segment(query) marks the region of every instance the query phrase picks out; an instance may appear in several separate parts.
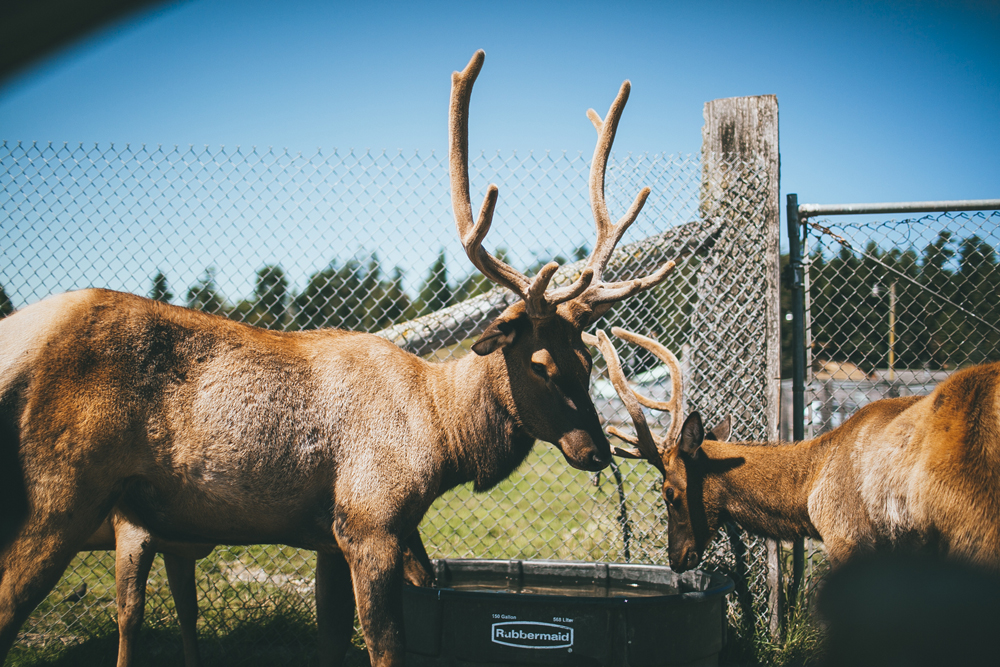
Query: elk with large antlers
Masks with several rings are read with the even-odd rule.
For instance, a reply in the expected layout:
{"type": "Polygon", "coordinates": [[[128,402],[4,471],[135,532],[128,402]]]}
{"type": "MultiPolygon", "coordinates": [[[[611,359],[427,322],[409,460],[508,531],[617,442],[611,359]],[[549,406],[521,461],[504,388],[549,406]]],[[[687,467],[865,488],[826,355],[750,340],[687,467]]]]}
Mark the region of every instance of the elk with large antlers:
{"type": "Polygon", "coordinates": [[[618,455],[649,460],[664,475],[663,494],[668,510],[668,548],[671,567],[679,571],[695,567],[722,523],[731,519],[749,531],[776,539],[821,538],[833,565],[870,552],[923,550],[1000,572],[1000,362],[969,368],[952,375],[929,395],[882,399],[865,406],[838,428],[816,438],[792,444],[727,443],[729,423],[707,436],[697,411],[682,422],[680,411],[680,370],[673,355],[657,341],[615,328],[612,333],[653,353],[670,368],[674,392],[669,404],[650,400],[629,387],[612,343],[603,331],[587,341],[598,346],[607,363],[610,376],[636,427],[635,437],[612,428],[608,431],[634,445],[635,449],[614,448],[618,455]],[[653,436],[640,406],[672,412],[672,422],[666,437],[653,436]]]}
{"type": "Polygon", "coordinates": [[[547,265],[531,280],[482,249],[498,193],[491,185],[477,221],[473,219],[469,193],[467,126],[471,89],[485,58],[480,50],[463,72],[453,74],[450,119],[450,167],[456,224],[470,260],[488,277],[523,297],[488,326],[466,358],[430,364],[373,335],[333,330],[281,332],[258,329],[219,317],[107,290],[84,290],[49,298],[0,321],[0,462],[10,465],[3,473],[5,506],[0,532],[0,657],[11,647],[20,624],[57,581],[72,556],[115,505],[164,539],[198,543],[281,543],[317,551],[317,607],[331,619],[334,630],[321,634],[321,654],[331,663],[343,656],[350,642],[355,602],[373,666],[402,664],[404,653],[402,618],[403,546],[436,496],[466,481],[483,490],[503,480],[524,460],[537,438],[556,444],[572,467],[594,471],[610,463],[611,450],[588,392],[591,360],[580,333],[616,302],[659,283],[674,264],[669,262],[649,278],[606,284],[601,275],[617,241],[635,219],[649,191],[644,189],[624,217],[612,225],[604,202],[603,173],[630,84],[624,83],[605,120],[589,112],[599,135],[589,183],[599,237],[585,269],[572,285],[548,290],[556,265],[547,265]]]}

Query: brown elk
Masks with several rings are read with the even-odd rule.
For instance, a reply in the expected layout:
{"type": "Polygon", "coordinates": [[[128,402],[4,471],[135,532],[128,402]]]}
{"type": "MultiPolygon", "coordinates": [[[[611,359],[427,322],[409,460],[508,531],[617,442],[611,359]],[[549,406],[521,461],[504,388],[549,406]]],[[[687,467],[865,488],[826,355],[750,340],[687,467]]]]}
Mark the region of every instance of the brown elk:
{"type": "Polygon", "coordinates": [[[55,584],[71,558],[116,504],[165,540],[199,543],[280,543],[317,551],[317,609],[329,619],[331,630],[320,634],[320,653],[329,663],[344,655],[351,639],[355,602],[373,666],[402,664],[402,547],[436,496],[467,481],[480,491],[503,481],[525,458],[537,439],[555,443],[573,468],[595,471],[609,464],[612,452],[589,394],[591,359],[580,333],[614,303],[662,282],[674,262],[641,279],[606,283],[601,277],[615,245],[638,215],[650,189],[644,188],[617,225],[610,220],[604,199],[604,171],[630,83],[624,82],[605,119],[587,112],[599,134],[590,176],[591,203],[598,231],[594,249],[576,282],[549,289],[557,264],[549,263],[531,280],[486,251],[481,245],[491,223],[498,190],[491,184],[477,221],[473,217],[469,193],[467,132],[471,90],[485,57],[479,50],[464,71],[453,73],[450,115],[450,171],[455,219],[468,257],[483,274],[523,298],[496,318],[472,347],[475,353],[451,362],[429,363],[374,335],[336,330],[276,332],[126,294],[92,288],[48,298],[0,321],[0,462],[12,463],[5,473],[10,501],[0,526],[0,655],[6,655],[25,617],[55,584]]]}
{"type": "Polygon", "coordinates": [[[936,387],[930,395],[883,399],[865,406],[838,428],[816,438],[792,444],[720,442],[728,437],[728,422],[707,437],[699,414],[695,411],[680,425],[680,370],[672,353],[654,340],[615,328],[612,333],[652,352],[670,368],[674,392],[670,404],[654,401],[630,389],[610,339],[600,331],[595,342],[606,359],[612,381],[635,424],[636,436],[610,431],[638,448],[615,450],[619,455],[650,460],[664,476],[663,495],[668,509],[670,566],[678,571],[695,567],[722,523],[731,519],[749,531],[776,539],[821,538],[833,566],[867,553],[921,551],[1000,571],[1000,362],[961,370],[936,387]],[[672,424],[666,437],[653,437],[640,406],[672,412],[672,424]]]}

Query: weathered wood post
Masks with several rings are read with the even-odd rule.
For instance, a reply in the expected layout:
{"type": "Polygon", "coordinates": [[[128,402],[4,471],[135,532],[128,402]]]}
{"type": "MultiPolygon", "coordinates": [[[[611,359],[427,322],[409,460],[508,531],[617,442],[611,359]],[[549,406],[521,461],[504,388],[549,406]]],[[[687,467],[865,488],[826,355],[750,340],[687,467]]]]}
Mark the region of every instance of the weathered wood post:
{"type": "MultiPolygon", "coordinates": [[[[737,263],[726,268],[731,277],[724,279],[721,265],[717,276],[710,276],[713,267],[708,267],[706,286],[711,293],[699,294],[707,307],[695,309],[706,314],[705,325],[723,329],[716,334],[719,344],[715,349],[702,349],[697,365],[713,369],[715,383],[728,384],[724,409],[735,415],[736,437],[775,440],[779,439],[780,394],[779,243],[780,217],[779,191],[780,177],[778,107],[776,95],[716,99],[704,105],[701,210],[702,220],[724,219],[730,222],[716,246],[723,258],[737,252],[737,263]],[[733,377],[734,355],[756,354],[761,357],[753,372],[763,374],[764,383],[741,383],[739,377],[733,377]],[[741,279],[762,282],[751,296],[738,286],[741,279]],[[763,303],[753,304],[743,302],[762,296],[763,303]]],[[[779,542],[767,541],[768,626],[773,634],[779,635],[784,604],[779,542]]],[[[745,364],[741,370],[745,377],[749,369],[745,364]]]]}

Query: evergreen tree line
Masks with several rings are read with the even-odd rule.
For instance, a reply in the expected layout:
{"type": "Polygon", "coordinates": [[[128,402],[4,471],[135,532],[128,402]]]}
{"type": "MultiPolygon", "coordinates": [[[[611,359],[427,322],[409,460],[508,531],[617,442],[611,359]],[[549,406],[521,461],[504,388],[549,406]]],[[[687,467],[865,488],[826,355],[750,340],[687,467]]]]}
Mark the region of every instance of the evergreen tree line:
{"type": "MultiPolygon", "coordinates": [[[[257,271],[253,296],[233,304],[228,302],[218,288],[214,268],[210,267],[185,293],[184,304],[191,308],[218,314],[266,328],[285,330],[301,330],[327,327],[372,332],[431,313],[473,297],[492,289],[493,283],[477,272],[453,283],[449,278],[444,249],[438,253],[414,299],[402,287],[404,272],[397,266],[385,276],[375,253],[364,259],[351,259],[342,264],[335,262],[311,275],[302,291],[294,294],[283,269],[278,265],[266,265],[257,271]]],[[[168,302],[175,298],[162,271],[153,276],[150,298],[168,302]]],[[[574,251],[573,259],[580,259],[588,254],[586,247],[574,251]]],[[[527,271],[537,271],[547,260],[538,260],[527,271]]],[[[565,264],[565,257],[557,256],[555,260],[565,264]]],[[[503,260],[506,254],[502,249],[497,254],[503,260]]]]}
{"type": "MultiPolygon", "coordinates": [[[[397,266],[389,276],[384,275],[376,256],[372,255],[365,261],[352,259],[342,264],[334,262],[310,276],[303,290],[297,294],[291,287],[281,265],[266,265],[256,272],[253,295],[232,305],[218,289],[214,267],[210,267],[184,294],[183,302],[187,307],[222,315],[260,327],[282,330],[301,330],[330,327],[360,331],[375,331],[422,314],[428,305],[438,305],[441,299],[431,299],[426,303],[411,298],[402,288],[403,272],[397,266]]],[[[170,302],[174,296],[167,287],[167,278],[161,270],[154,277],[150,298],[170,302]]],[[[433,267],[421,293],[430,297],[430,286],[447,278],[435,274],[433,267]]]]}
{"type": "MultiPolygon", "coordinates": [[[[814,360],[850,361],[866,372],[889,365],[890,310],[895,318],[894,368],[941,370],[1000,360],[1000,319],[1000,268],[995,248],[975,234],[961,240],[945,229],[919,253],[912,248],[881,248],[871,241],[860,254],[842,246],[836,256],[828,257],[818,251],[811,256],[810,290],[814,360]],[[890,292],[895,291],[895,309],[890,308],[890,292]]],[[[783,375],[790,375],[791,351],[791,323],[783,317],[790,307],[789,292],[782,290],[782,355],[783,375]]]]}
{"type": "MultiPolygon", "coordinates": [[[[995,249],[976,234],[960,239],[946,229],[919,252],[912,248],[881,248],[872,241],[861,253],[842,246],[834,257],[817,250],[811,257],[810,280],[813,358],[852,362],[867,371],[888,366],[890,285],[895,282],[895,368],[939,370],[1000,359],[1000,267],[995,249]]],[[[494,285],[476,271],[462,280],[450,281],[443,249],[429,270],[414,299],[402,287],[404,273],[399,267],[384,275],[376,255],[332,264],[310,276],[303,291],[295,293],[280,265],[266,265],[256,272],[254,294],[232,305],[217,288],[215,272],[211,267],[184,293],[185,306],[220,314],[266,328],[289,330],[329,327],[371,332],[436,311],[487,291],[494,285]]],[[[664,284],[629,301],[629,322],[613,322],[665,340],[683,340],[691,308],[684,284],[691,281],[693,268],[682,265],[664,284]]],[[[790,292],[781,290],[782,376],[791,375],[791,322],[784,318],[790,310],[790,292]]],[[[175,297],[162,270],[153,277],[150,298],[170,302],[175,297]]],[[[633,373],[657,363],[640,352],[638,357],[623,360],[633,373]]],[[[12,304],[0,284],[0,318],[12,312],[12,304]]],[[[586,257],[589,251],[582,246],[567,257],[554,257],[560,264],[586,257]]],[[[530,276],[549,260],[540,258],[524,272],[530,276]]],[[[788,264],[788,255],[781,256],[782,267],[788,264]]]]}

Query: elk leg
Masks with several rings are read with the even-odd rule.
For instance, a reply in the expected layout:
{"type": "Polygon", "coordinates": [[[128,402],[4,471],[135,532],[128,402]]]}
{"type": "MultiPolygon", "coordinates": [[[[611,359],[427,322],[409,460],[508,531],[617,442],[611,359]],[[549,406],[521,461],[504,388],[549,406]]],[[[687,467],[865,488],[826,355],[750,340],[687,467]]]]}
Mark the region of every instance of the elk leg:
{"type": "Polygon", "coordinates": [[[414,531],[406,542],[406,548],[403,555],[404,563],[404,577],[407,582],[415,586],[431,587],[434,581],[433,567],[425,549],[418,531],[414,531]]]}
{"type": "Polygon", "coordinates": [[[342,553],[331,553],[320,551],[317,555],[315,589],[317,621],[319,638],[318,642],[319,664],[325,666],[338,666],[343,664],[354,630],[355,606],[350,570],[342,553]]]}
{"type": "Polygon", "coordinates": [[[169,585],[175,604],[181,631],[183,646],[184,658],[186,667],[199,667],[201,663],[197,642],[197,620],[198,616],[197,595],[195,580],[195,559],[164,553],[163,556],[169,585]]]}
{"type": "Polygon", "coordinates": [[[142,623],[144,612],[146,585],[151,565],[156,553],[149,532],[133,524],[115,521],[115,538],[116,558],[115,573],[119,634],[118,667],[128,667],[133,664],[134,653],[142,623]]]}
{"type": "Polygon", "coordinates": [[[18,630],[34,609],[57,584],[61,576],[88,536],[98,528],[108,509],[92,510],[72,497],[64,497],[59,499],[62,507],[50,509],[44,517],[36,515],[28,518],[0,555],[0,663],[4,659],[16,640],[18,630]],[[76,506],[75,513],[67,508],[76,506]]]}
{"type": "Polygon", "coordinates": [[[349,540],[338,538],[350,566],[357,608],[372,667],[389,667],[404,664],[405,652],[402,618],[403,559],[401,541],[391,534],[373,533],[353,535],[349,540]]]}

